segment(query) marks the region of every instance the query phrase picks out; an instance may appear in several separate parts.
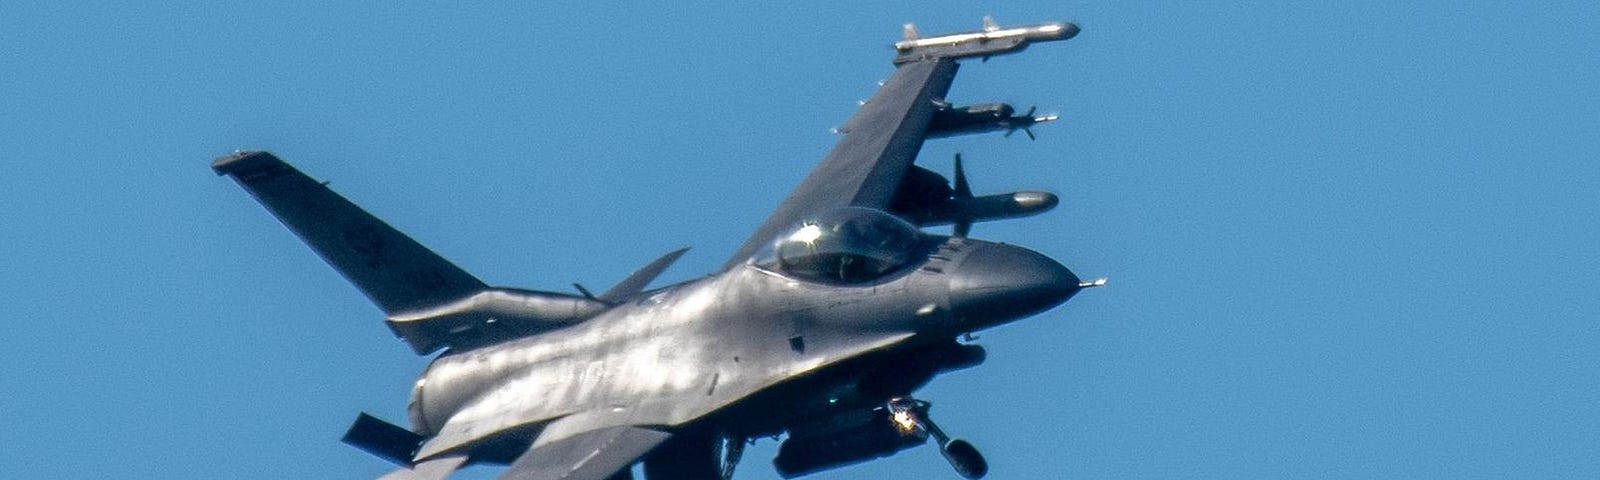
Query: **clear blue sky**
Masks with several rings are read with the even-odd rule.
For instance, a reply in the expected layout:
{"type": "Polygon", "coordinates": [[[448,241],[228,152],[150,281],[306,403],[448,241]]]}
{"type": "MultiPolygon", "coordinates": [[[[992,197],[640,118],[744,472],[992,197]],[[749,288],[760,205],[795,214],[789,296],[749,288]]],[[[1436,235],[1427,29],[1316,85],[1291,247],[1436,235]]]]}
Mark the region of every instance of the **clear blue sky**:
{"type": "MultiPolygon", "coordinates": [[[[425,364],[391,336],[370,304],[233,183],[209,172],[210,158],[238,148],[269,148],[492,284],[561,290],[574,280],[601,289],[659,253],[687,244],[695,249],[665,276],[676,281],[712,271],[833,144],[832,133],[891,71],[889,46],[906,20],[930,32],[971,29],[985,13],[1007,22],[1071,19],[1084,27],[1079,38],[964,67],[950,95],[957,102],[1009,101],[1061,113],[1062,121],[1038,129],[1040,139],[973,137],[930,141],[920,162],[943,171],[960,150],[978,191],[1044,188],[1062,194],[1062,207],[1041,217],[978,225],[974,235],[1030,246],[1111,284],[1037,317],[980,334],[991,355],[985,366],[944,376],[924,391],[944,426],[985,449],[997,478],[1597,478],[1600,463],[1600,3],[1572,2],[906,2],[786,2],[779,5],[599,6],[586,1],[388,6],[279,2],[89,4],[0,2],[0,308],[6,347],[0,351],[0,478],[373,478],[388,465],[336,441],[358,410],[402,420],[408,387],[425,364]]],[[[813,478],[956,478],[931,447],[813,478]]],[[[750,450],[739,479],[771,479],[772,440],[750,450]]]]}

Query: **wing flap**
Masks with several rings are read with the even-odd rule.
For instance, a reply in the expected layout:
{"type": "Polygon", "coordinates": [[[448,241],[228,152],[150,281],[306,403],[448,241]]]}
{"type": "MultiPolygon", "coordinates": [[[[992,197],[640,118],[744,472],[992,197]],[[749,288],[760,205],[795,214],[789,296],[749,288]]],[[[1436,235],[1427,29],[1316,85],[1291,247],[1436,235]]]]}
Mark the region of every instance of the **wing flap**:
{"type": "Polygon", "coordinates": [[[465,455],[456,455],[436,458],[421,462],[413,467],[398,469],[381,477],[377,480],[443,480],[466,463],[469,458],[465,455]]]}

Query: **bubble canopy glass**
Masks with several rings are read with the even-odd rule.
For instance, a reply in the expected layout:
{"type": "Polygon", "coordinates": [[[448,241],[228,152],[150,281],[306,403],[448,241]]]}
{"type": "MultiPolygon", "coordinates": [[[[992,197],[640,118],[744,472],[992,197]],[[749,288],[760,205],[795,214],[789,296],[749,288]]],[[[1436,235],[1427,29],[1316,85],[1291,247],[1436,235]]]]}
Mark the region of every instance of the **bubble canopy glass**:
{"type": "Polygon", "coordinates": [[[899,218],[881,211],[859,207],[845,207],[821,214],[805,221],[777,238],[754,258],[755,265],[798,279],[833,284],[855,284],[873,281],[896,271],[910,262],[922,237],[920,231],[913,225],[899,218]]]}

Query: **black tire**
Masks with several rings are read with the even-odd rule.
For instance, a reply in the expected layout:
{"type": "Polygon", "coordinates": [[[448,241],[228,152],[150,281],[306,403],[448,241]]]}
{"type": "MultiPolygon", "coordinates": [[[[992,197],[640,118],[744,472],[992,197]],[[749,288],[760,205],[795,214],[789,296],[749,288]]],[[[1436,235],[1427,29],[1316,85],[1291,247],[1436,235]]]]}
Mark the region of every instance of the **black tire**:
{"type": "Polygon", "coordinates": [[[982,455],[970,442],[960,439],[952,441],[944,447],[942,452],[961,476],[968,479],[980,479],[988,473],[988,464],[982,455]]]}

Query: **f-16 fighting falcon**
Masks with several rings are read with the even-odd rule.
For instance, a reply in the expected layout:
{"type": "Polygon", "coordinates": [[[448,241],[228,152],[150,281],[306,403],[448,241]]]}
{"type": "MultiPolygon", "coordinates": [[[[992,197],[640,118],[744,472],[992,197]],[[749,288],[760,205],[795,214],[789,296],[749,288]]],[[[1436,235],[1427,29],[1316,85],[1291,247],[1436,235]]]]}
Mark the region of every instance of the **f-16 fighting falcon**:
{"type": "Polygon", "coordinates": [[[214,161],[214,172],[234,179],[386,313],[388,327],[419,356],[440,352],[416,382],[409,401],[410,429],[361,413],[342,440],[400,467],[382,479],[443,479],[466,464],[506,464],[502,479],[577,480],[629,479],[637,463],[650,480],[730,479],[749,438],[783,437],[774,467],[787,479],[881,457],[933,440],[961,477],[981,478],[989,467],[972,443],[950,437],[928,417],[929,405],[911,394],[940,373],[979,365],[985,349],[963,341],[968,333],[1038,314],[1093,286],[1050,258],[1025,248],[967,237],[972,223],[1037,214],[1056,206],[1056,196],[1040,191],[974,197],[957,156],[953,180],[913,164],[925,138],[1012,131],[1055,118],[1017,115],[1009,104],[955,106],[945,98],[961,60],[1018,52],[1034,42],[1069,39],[1079,28],[1063,22],[1002,29],[986,18],[981,31],[922,38],[910,24],[896,46],[895,72],[840,130],[841,140],[716,273],[654,290],[645,287],[685,251],[670,252],[603,292],[571,294],[489,286],[268,152],[237,152],[214,161]],[[922,231],[933,225],[953,225],[951,237],[922,231]]]}

